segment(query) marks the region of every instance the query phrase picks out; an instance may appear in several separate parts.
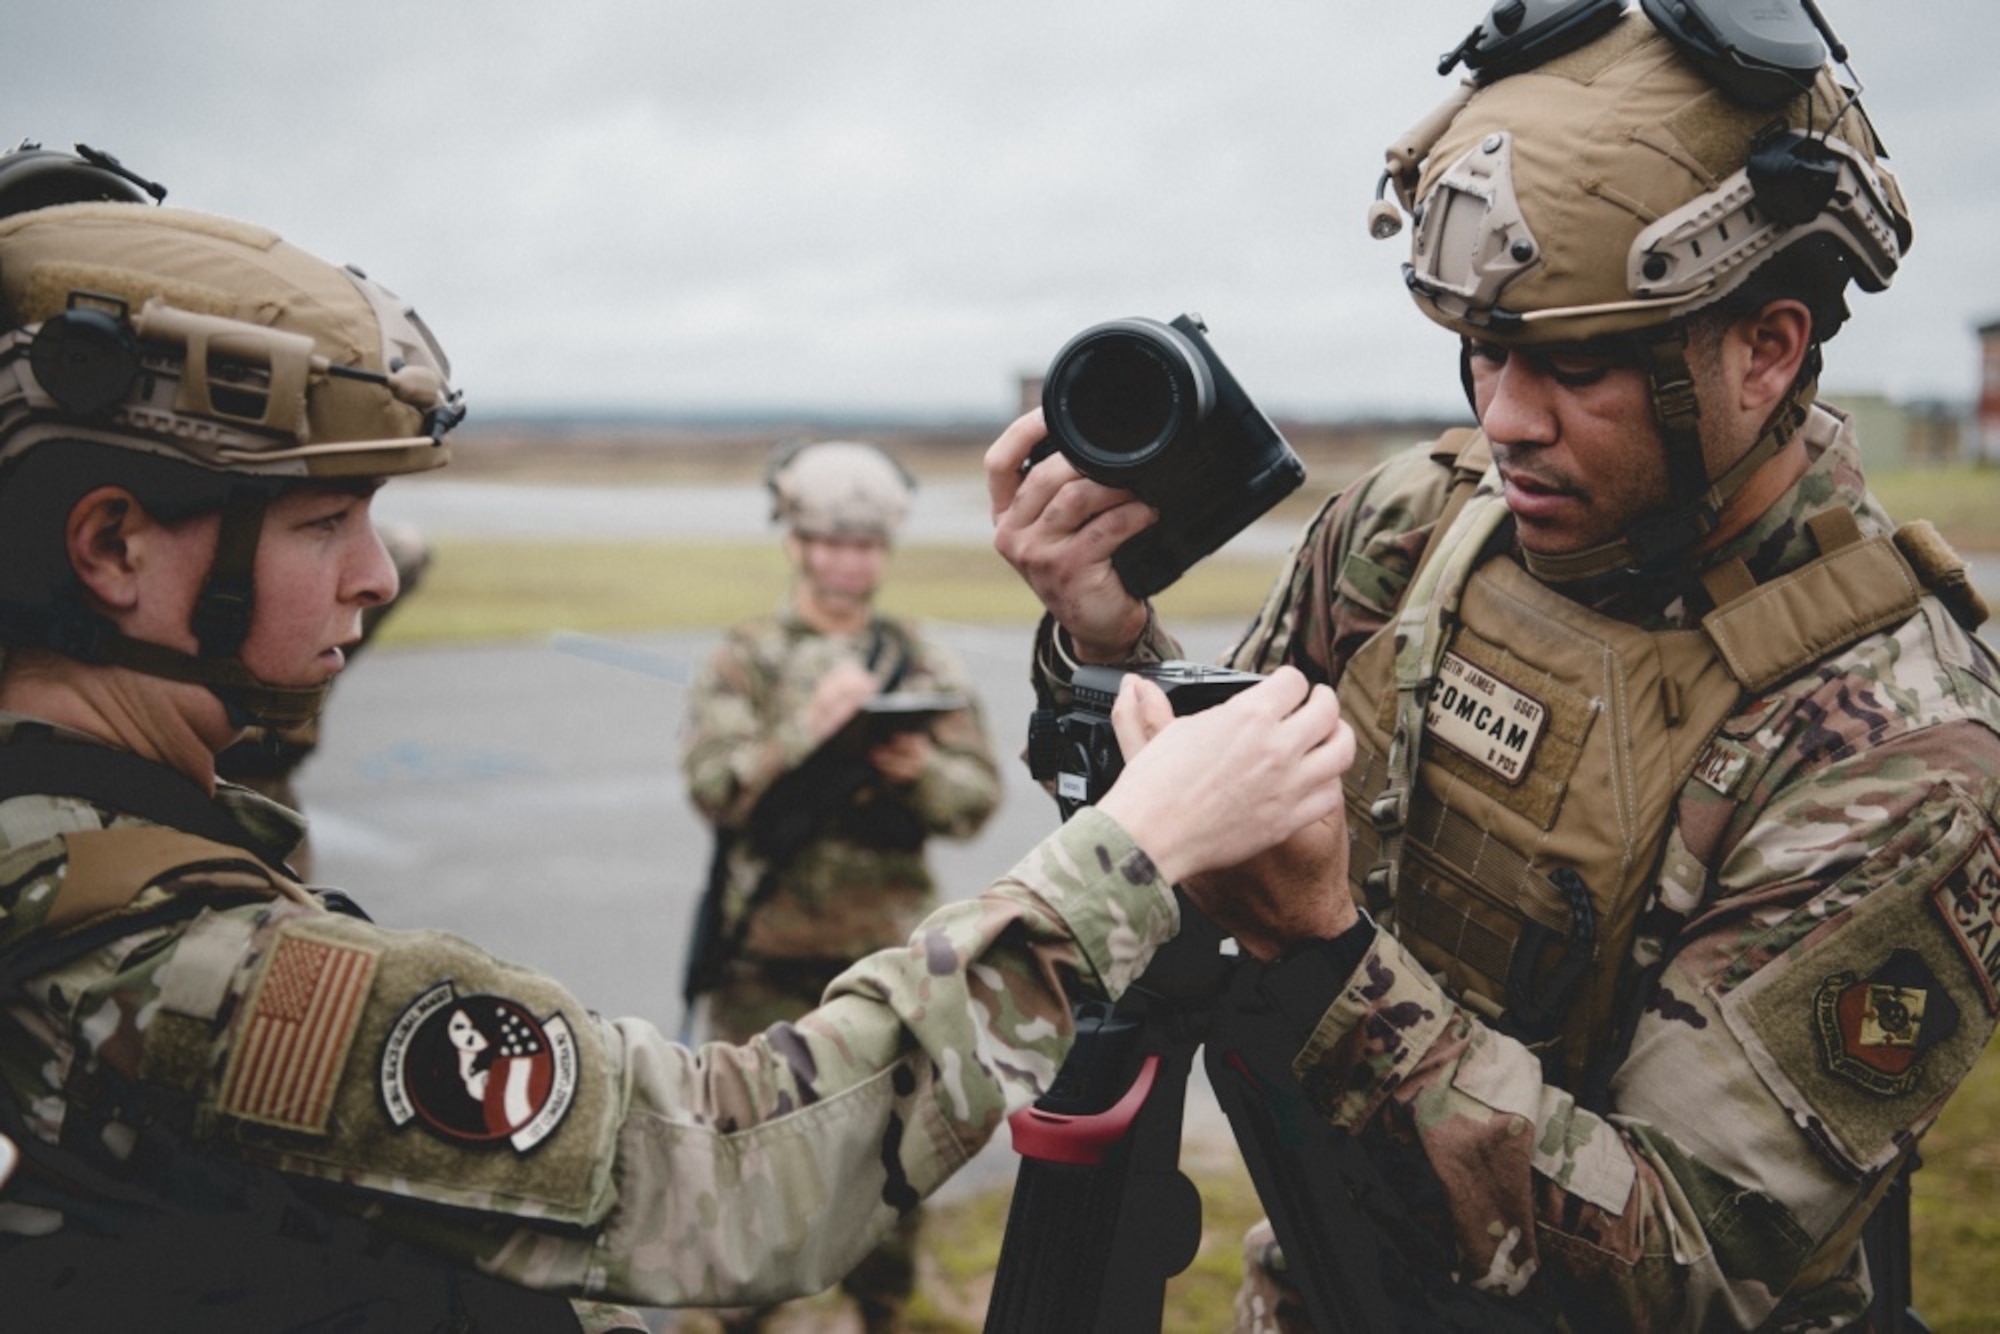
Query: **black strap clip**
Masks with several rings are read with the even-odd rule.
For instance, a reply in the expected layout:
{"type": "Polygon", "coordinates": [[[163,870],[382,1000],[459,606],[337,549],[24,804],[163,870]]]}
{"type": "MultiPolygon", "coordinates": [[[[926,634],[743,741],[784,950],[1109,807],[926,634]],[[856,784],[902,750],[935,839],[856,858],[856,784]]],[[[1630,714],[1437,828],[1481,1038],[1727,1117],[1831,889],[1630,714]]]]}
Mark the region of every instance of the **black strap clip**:
{"type": "Polygon", "coordinates": [[[1528,923],[1515,947],[1507,981],[1505,1012],[1509,1031],[1529,1042],[1547,1041],[1558,1033],[1583,977],[1594,958],[1596,942],[1595,913],[1587,887],[1574,870],[1566,867],[1555,870],[1550,879],[1566,898],[1572,918],[1566,940],[1540,922],[1528,923]],[[1550,948],[1561,942],[1563,956],[1548,970],[1539,988],[1534,981],[1550,948]]]}

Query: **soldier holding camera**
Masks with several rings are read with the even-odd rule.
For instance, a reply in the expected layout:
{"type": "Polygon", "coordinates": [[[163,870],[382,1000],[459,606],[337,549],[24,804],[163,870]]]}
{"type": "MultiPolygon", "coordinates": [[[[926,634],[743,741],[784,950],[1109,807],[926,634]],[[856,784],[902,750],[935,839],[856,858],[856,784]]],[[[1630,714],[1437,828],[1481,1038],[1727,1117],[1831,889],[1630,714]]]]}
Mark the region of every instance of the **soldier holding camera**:
{"type": "MultiPolygon", "coordinates": [[[[1845,289],[1886,287],[1910,245],[1909,215],[1832,33],[1811,5],[1761,6],[1752,24],[1724,3],[1499,5],[1455,53],[1471,74],[1443,107],[1393,146],[1371,229],[1383,237],[1415,218],[1405,282],[1421,311],[1459,337],[1462,379],[1479,425],[1384,462],[1323,507],[1228,664],[1334,683],[1358,738],[1342,839],[1317,829],[1201,888],[1204,910],[1317,1000],[1299,1026],[1294,1074],[1323,1117],[1359,1142],[1398,1200],[1413,1273],[1393,1282],[1415,1328],[1439,1324],[1440,1293],[1475,1294],[1494,1311],[1573,1329],[1824,1328],[1904,1325],[1908,1257],[1871,1237],[1920,1139],[1986,1044],[2000,1004],[2000,667],[1972,631],[1985,615],[1957,560],[1927,524],[1898,527],[1866,490],[1852,424],[1815,395],[1821,348],[1846,318],[1845,289]]],[[[1140,485],[1106,484],[1068,441],[1024,474],[1048,427],[1075,428],[1051,410],[1015,422],[987,454],[997,545],[1049,609],[1034,651],[1046,704],[1061,708],[1079,665],[1158,662],[1179,654],[1112,555],[1175,514],[1140,485]]],[[[1239,1329],[1299,1329],[1281,1256],[1265,1231],[1249,1239],[1239,1329]]],[[[1164,695],[1137,690],[1151,719],[1172,716],[1164,695]]]]}

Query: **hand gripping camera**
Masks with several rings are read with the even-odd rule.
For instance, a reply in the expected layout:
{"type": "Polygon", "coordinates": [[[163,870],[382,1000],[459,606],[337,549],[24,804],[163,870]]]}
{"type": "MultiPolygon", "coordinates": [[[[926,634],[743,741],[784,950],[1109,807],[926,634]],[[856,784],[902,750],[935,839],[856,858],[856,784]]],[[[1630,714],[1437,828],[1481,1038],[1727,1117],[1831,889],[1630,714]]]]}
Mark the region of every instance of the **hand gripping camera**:
{"type": "Polygon", "coordinates": [[[1094,325],[1075,336],[1057,353],[1044,380],[1043,404],[1049,437],[1031,456],[1032,462],[1060,450],[1082,474],[1107,485],[1131,490],[1160,512],[1158,522],[1127,541],[1113,556],[1113,565],[1132,596],[1144,598],[1165,588],[1297,488],[1305,480],[1303,464],[1267,417],[1257,408],[1209,345],[1199,316],[1184,314],[1168,324],[1137,317],[1094,325]]]}
{"type": "Polygon", "coordinates": [[[1073,703],[1067,711],[1037,710],[1030,718],[1028,755],[1031,774],[1039,781],[1054,781],[1056,800],[1063,820],[1100,799],[1118,777],[1125,762],[1110,718],[1121,680],[1129,671],[1153,682],[1165,692],[1176,716],[1185,716],[1213,706],[1263,679],[1260,675],[1180,660],[1129,668],[1080,665],[1072,679],[1073,703]]]}

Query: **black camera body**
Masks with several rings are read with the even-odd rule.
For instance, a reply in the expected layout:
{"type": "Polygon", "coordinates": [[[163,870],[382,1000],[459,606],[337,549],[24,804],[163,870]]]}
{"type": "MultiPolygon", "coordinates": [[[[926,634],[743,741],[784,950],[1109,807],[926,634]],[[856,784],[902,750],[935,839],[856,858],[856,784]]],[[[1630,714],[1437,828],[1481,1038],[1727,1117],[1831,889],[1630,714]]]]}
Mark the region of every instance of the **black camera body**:
{"type": "Polygon", "coordinates": [[[1043,405],[1049,436],[1031,457],[1031,462],[1059,450],[1083,474],[1107,485],[1129,489],[1159,511],[1159,520],[1118,548],[1113,565],[1132,596],[1144,598],[1171,585],[1193,564],[1216,550],[1303,483],[1305,470],[1297,455],[1215,354],[1199,316],[1184,314],[1168,324],[1138,317],[1101,323],[1076,335],[1055,355],[1043,384],[1043,405]]]}
{"type": "Polygon", "coordinates": [[[1265,678],[1260,675],[1192,662],[1178,660],[1134,667],[1078,666],[1072,679],[1073,703],[1067,711],[1037,710],[1030,718],[1028,757],[1031,772],[1038,781],[1054,781],[1056,800],[1063,820],[1100,799],[1122,771],[1124,761],[1110,716],[1122,678],[1130,672],[1153,682],[1165,693],[1176,717],[1207,709],[1265,678]]]}

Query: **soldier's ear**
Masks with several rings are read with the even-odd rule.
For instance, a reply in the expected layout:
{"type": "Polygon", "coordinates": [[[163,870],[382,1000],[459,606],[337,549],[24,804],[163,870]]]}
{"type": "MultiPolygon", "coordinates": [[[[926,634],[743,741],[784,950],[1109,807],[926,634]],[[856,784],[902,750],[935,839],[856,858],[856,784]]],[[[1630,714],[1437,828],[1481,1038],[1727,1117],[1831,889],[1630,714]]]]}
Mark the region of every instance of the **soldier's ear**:
{"type": "Polygon", "coordinates": [[[1731,333],[1742,340],[1744,357],[1742,375],[1741,408],[1761,421],[1791,390],[1812,347],[1812,316],[1804,303],[1791,299],[1773,300],[1735,325],[1731,333]]]}
{"type": "Polygon", "coordinates": [[[134,560],[128,535],[146,519],[143,508],[125,488],[106,486],[90,491],[72,506],[65,527],[65,548],[70,565],[86,592],[108,609],[129,607],[137,595],[134,560]]]}
{"type": "Polygon", "coordinates": [[[178,553],[173,529],[151,514],[127,488],[105,485],[88,492],[71,507],[64,529],[66,555],[79,584],[98,610],[112,614],[130,610],[138,604],[147,581],[174,560],[178,553]]]}

